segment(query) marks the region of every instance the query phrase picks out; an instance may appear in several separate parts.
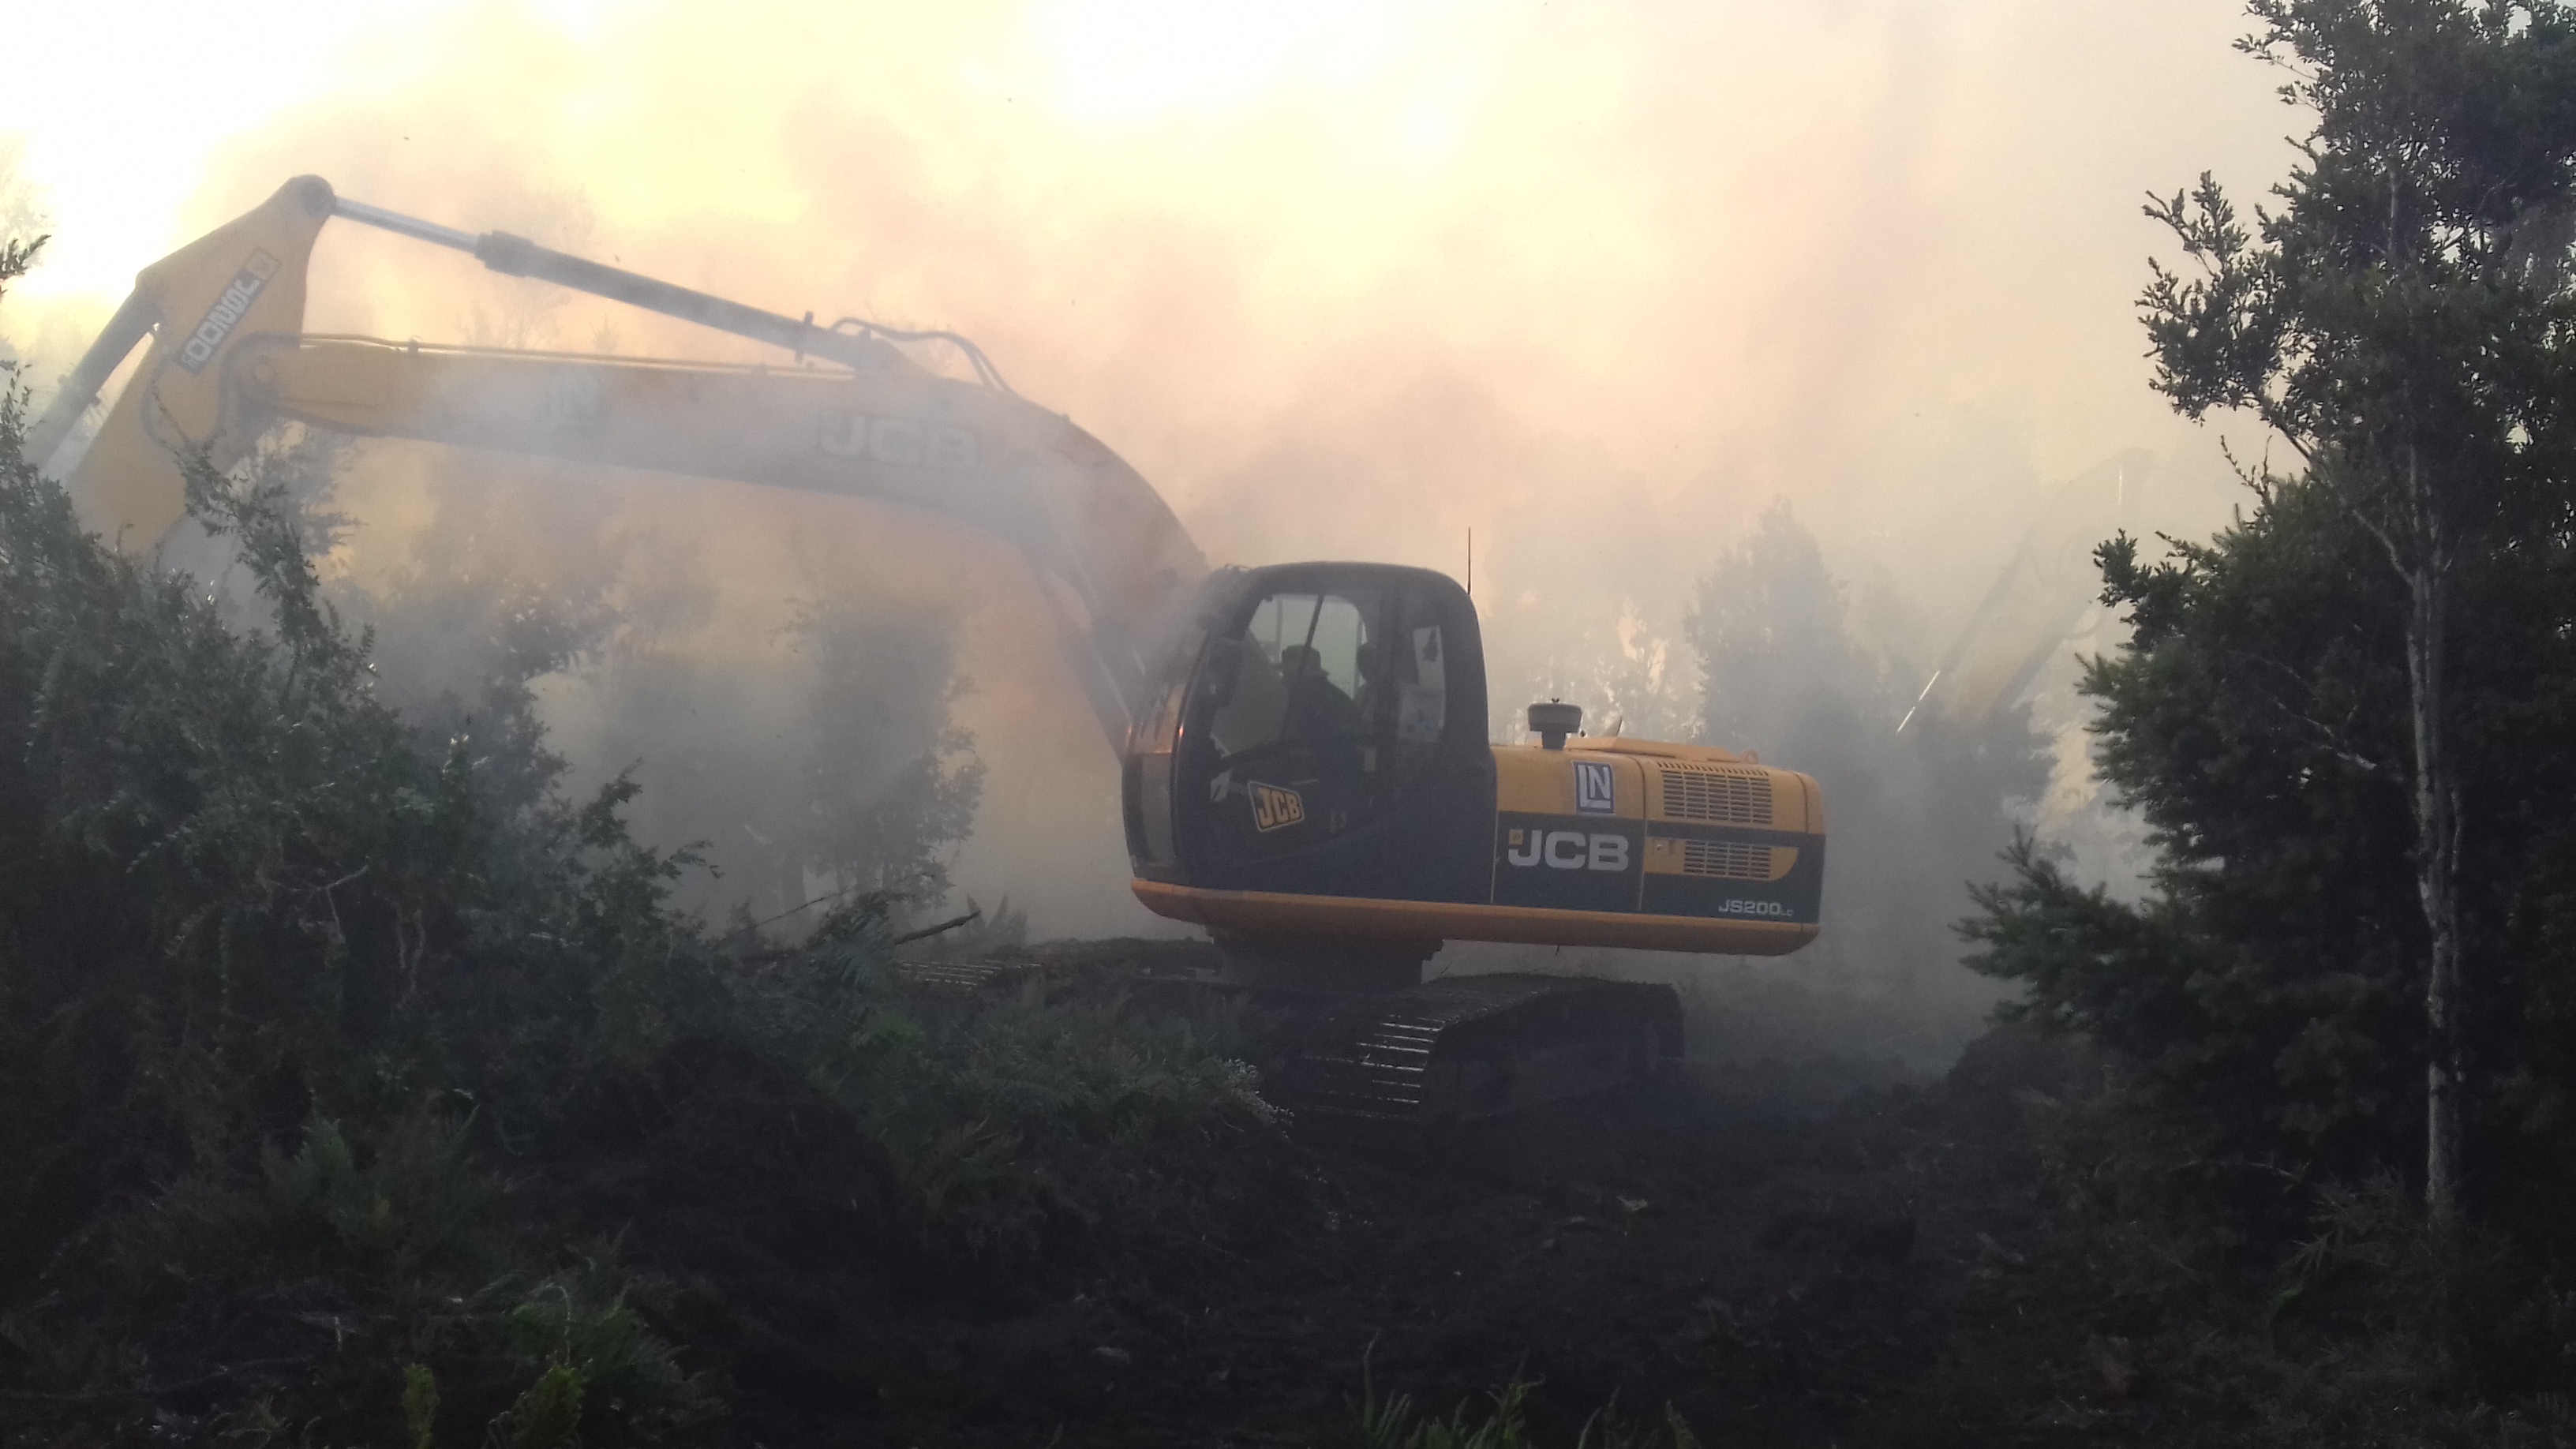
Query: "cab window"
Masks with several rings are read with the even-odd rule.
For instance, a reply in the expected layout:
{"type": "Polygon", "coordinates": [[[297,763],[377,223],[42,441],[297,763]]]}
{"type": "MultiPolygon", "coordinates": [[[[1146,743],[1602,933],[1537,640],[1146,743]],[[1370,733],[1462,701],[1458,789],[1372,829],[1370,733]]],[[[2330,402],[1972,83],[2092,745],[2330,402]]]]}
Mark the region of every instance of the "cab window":
{"type": "Polygon", "coordinates": [[[1399,647],[1392,671],[1396,738],[1401,745],[1437,745],[1446,724],[1446,666],[1439,624],[1413,624],[1396,642],[1399,647]]]}
{"type": "Polygon", "coordinates": [[[1223,760],[1279,744],[1312,745],[1366,735],[1364,660],[1370,657],[1372,642],[1361,605],[1338,594],[1275,594],[1260,601],[1229,653],[1230,678],[1221,684],[1224,694],[1209,727],[1223,760]]]}

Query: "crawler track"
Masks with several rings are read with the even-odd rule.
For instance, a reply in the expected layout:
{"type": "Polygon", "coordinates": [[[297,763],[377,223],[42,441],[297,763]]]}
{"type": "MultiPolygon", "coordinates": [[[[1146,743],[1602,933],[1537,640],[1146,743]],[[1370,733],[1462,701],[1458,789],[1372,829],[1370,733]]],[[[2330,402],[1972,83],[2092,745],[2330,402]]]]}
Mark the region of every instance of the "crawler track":
{"type": "Polygon", "coordinates": [[[1344,1001],[1324,1010],[1280,1072],[1279,1094],[1298,1111],[1431,1125],[1495,1117],[1611,1088],[1647,1076],[1681,1053],[1679,999],[1667,986],[1531,975],[1447,977],[1408,990],[1344,1001]]]}
{"type": "MultiPolygon", "coordinates": [[[[1428,1126],[1495,1118],[1653,1078],[1682,1055],[1680,1001],[1669,986],[1528,974],[1448,976],[1402,990],[1335,996],[1243,986],[1176,951],[1170,960],[1127,962],[1107,974],[1138,986],[1247,994],[1289,1009],[1293,1043],[1274,1066],[1271,1091],[1282,1104],[1302,1114],[1428,1126]]],[[[898,974],[914,990],[961,996],[1007,994],[1033,978],[1100,971],[1098,964],[1011,958],[975,961],[902,963],[898,974]]]]}

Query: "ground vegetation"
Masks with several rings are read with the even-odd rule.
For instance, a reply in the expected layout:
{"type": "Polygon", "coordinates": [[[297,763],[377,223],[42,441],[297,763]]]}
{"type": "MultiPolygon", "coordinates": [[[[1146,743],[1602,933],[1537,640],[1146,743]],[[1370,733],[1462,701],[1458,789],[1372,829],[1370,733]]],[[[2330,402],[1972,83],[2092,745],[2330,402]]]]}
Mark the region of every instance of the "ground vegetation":
{"type": "Polygon", "coordinates": [[[741,1383],[826,1373],[796,1347],[819,1322],[925,1291],[1006,1299],[1080,1266],[1218,1235],[1220,1187],[1265,1163],[1277,1116],[1257,1094],[1233,1016],[1191,1008],[1144,1016],[1115,992],[946,1002],[900,991],[889,953],[914,868],[882,865],[801,940],[711,924],[670,904],[692,857],[639,845],[624,822],[631,780],[574,798],[524,706],[526,677],[562,652],[541,629],[475,710],[405,714],[384,701],[365,632],[348,627],[314,570],[315,523],[280,466],[188,471],[189,507],[248,587],[228,593],[119,555],[79,528],[65,493],[20,457],[23,393],[0,399],[0,955],[0,1354],[10,1413],[134,1434],[205,1437],[546,1444],[662,1441],[707,1433],[741,1383]]]}

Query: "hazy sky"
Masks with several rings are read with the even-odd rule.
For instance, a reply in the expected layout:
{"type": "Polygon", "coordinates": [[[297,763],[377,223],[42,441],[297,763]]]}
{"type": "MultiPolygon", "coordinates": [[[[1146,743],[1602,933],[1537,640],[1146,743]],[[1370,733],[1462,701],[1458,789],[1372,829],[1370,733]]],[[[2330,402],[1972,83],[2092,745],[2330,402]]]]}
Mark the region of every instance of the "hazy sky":
{"type": "MultiPolygon", "coordinates": [[[[1670,639],[1689,583],[1770,498],[1788,497],[1899,644],[1932,648],[2024,528],[2036,493],[2129,446],[2214,477],[2212,436],[2178,423],[2149,391],[2133,303],[2159,239],[2138,202],[2209,170],[2251,193],[2288,163],[2273,78],[2227,44],[2246,27],[2235,0],[1812,0],[1791,4],[1181,4],[552,3],[42,6],[9,18],[0,117],[56,231],[47,266],[0,308],[0,330],[43,363],[77,348],[138,267],[308,170],[356,198],[471,230],[502,228],[777,310],[951,327],[975,337],[1022,391],[1100,434],[1162,488],[1215,561],[1364,557],[1459,569],[1473,527],[1500,688],[1517,688],[1628,627],[1635,648],[1670,639]]],[[[1063,930],[1130,923],[1101,751],[1019,614],[1024,597],[976,616],[977,723],[994,776],[985,829],[959,868],[969,885],[1036,900],[1063,930]],[[1013,845],[1085,865],[1034,891],[1013,845]]],[[[312,329],[724,357],[741,351],[584,302],[552,306],[454,256],[335,227],[316,256],[312,329]]],[[[814,550],[811,509],[730,506],[739,556],[814,550]]],[[[950,549],[973,579],[974,545],[880,522],[852,526],[850,565],[950,549]]]]}

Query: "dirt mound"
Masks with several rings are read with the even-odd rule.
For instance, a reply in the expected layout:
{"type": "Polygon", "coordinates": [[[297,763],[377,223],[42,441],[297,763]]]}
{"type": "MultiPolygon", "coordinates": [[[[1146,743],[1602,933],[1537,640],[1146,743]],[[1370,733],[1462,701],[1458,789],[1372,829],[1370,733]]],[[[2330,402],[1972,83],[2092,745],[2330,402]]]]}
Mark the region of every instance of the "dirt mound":
{"type": "Polygon", "coordinates": [[[812,1410],[873,1404],[877,1389],[862,1367],[832,1347],[867,1332],[928,1290],[934,1267],[919,1255],[920,1227],[910,1219],[891,1162],[846,1110],[773,1059],[732,1040],[695,1037],[674,1043],[585,1114],[586,1135],[575,1154],[547,1168],[550,1187],[564,1220],[581,1224],[631,1266],[668,1283],[655,1311],[690,1349],[690,1366],[748,1394],[812,1410]]]}
{"type": "Polygon", "coordinates": [[[1529,1406],[1541,1442],[1573,1442],[1585,1418],[1612,1401],[1645,1415],[1670,1402],[1711,1442],[1963,1444],[2027,1440],[2023,1394],[2073,1393],[2054,1358],[2016,1342],[1989,1360],[1956,1351],[1963,1332],[1995,1333],[1996,1293],[2014,1291],[2037,1227],[2018,1135],[1985,1080],[1862,1092],[1823,1106],[1808,1092],[1767,1093],[1732,1069],[1434,1138],[1301,1123],[1296,1134],[1302,1197],[1266,1242],[1237,1244],[1188,1267],[1140,1263],[1007,1314],[914,1316],[907,1371],[887,1381],[879,1428],[951,1445],[1321,1443],[1347,1439],[1366,1383],[1439,1407],[1474,1401],[1516,1377],[1540,1381],[1529,1406]]]}

